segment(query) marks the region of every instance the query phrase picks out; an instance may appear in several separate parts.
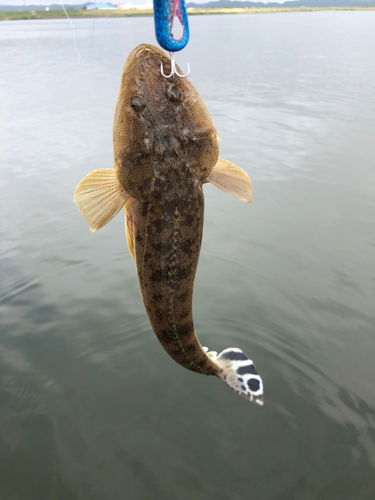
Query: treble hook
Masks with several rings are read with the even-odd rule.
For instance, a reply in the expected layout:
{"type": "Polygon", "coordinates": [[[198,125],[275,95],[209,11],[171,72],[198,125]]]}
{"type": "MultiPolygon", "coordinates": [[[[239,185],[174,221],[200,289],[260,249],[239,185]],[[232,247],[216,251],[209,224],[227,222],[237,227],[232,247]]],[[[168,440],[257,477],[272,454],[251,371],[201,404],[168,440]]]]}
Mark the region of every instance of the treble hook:
{"type": "Polygon", "coordinates": [[[181,74],[177,71],[176,64],[174,58],[174,53],[169,52],[171,53],[169,53],[171,60],[171,71],[170,75],[165,75],[163,71],[163,63],[161,63],[161,73],[165,78],[169,78],[176,74],[180,77],[183,78],[189,76],[190,72],[190,68],[189,63],[187,63],[188,69],[188,71],[186,75],[181,74]]]}

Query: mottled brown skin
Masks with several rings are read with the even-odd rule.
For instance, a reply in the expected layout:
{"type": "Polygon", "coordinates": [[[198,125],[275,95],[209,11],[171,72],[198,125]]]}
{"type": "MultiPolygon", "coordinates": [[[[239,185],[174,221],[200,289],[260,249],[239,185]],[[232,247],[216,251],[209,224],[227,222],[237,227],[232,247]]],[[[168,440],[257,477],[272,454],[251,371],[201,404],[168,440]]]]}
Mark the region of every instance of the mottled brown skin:
{"type": "Polygon", "coordinates": [[[131,53],[124,67],[114,121],[114,158],[116,174],[124,189],[131,197],[126,204],[126,211],[130,245],[134,242],[134,252],[141,294],[152,327],[163,347],[174,360],[189,370],[208,375],[218,375],[222,369],[205,354],[195,334],[192,313],[192,293],[201,244],[204,210],[203,185],[218,159],[217,133],[204,103],[190,82],[177,76],[167,79],[161,75],[160,66],[162,61],[165,73],[169,71],[170,65],[169,58],[157,48],[142,44],[131,53]]]}

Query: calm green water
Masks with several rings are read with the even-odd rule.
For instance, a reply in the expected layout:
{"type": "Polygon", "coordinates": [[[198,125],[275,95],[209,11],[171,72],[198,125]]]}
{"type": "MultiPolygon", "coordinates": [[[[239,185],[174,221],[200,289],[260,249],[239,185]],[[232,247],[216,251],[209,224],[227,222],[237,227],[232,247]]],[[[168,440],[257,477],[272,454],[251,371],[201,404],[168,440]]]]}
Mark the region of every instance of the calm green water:
{"type": "Polygon", "coordinates": [[[97,19],[91,56],[91,20],[73,20],[82,61],[78,64],[68,21],[1,22],[0,29],[1,142],[0,365],[0,500],[373,500],[375,496],[374,230],[375,200],[375,12],[329,12],[242,16],[204,16],[191,18],[192,37],[188,47],[177,59],[184,70],[190,61],[191,79],[206,102],[221,137],[221,155],[246,169],[253,181],[254,205],[244,205],[211,186],[206,186],[206,216],[202,251],[195,284],[194,307],[196,330],[202,343],[217,351],[237,345],[253,358],[265,383],[265,406],[261,409],[238,396],[217,379],[199,376],[180,368],[164,352],[150,329],[140,297],[134,265],[126,247],[123,213],[94,235],[72,201],[75,185],[92,169],[112,168],[111,129],[122,66],[128,53],[140,42],[154,43],[152,19],[97,19]]]}

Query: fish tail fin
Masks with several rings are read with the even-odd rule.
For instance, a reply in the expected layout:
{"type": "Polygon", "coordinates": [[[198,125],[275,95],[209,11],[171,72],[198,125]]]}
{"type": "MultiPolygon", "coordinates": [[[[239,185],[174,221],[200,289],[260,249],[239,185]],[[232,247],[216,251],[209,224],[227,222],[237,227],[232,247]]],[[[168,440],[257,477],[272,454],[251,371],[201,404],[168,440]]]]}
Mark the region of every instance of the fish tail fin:
{"type": "Polygon", "coordinates": [[[213,359],[222,369],[218,376],[235,391],[250,401],[262,406],[263,404],[263,382],[254,365],[252,360],[247,357],[239,348],[227,348],[218,354],[215,352],[207,352],[207,355],[213,359]]]}

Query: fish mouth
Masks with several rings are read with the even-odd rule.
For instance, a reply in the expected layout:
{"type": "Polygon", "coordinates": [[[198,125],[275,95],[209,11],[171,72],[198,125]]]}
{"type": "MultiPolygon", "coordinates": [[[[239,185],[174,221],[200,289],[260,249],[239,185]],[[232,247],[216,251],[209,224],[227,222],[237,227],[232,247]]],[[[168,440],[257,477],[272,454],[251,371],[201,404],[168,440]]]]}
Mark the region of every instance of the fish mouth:
{"type": "Polygon", "coordinates": [[[140,58],[144,59],[150,57],[158,57],[161,62],[165,62],[169,61],[168,56],[160,49],[152,45],[148,44],[141,44],[134,49],[129,55],[125,63],[124,69],[134,62],[136,59],[140,58]]]}

